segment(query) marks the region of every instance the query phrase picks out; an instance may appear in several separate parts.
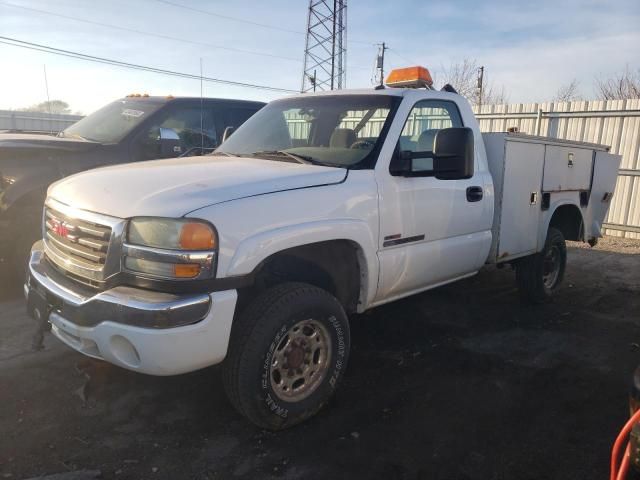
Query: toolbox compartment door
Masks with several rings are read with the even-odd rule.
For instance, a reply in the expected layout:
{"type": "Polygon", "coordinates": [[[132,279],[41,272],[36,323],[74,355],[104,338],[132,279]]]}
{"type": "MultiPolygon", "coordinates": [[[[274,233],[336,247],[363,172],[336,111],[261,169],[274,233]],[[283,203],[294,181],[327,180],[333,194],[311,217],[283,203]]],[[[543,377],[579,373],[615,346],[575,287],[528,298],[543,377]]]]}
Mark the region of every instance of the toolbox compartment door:
{"type": "Polygon", "coordinates": [[[618,176],[618,171],[622,156],[599,151],[595,155],[593,174],[593,181],[590,194],[586,217],[587,228],[586,235],[589,238],[597,238],[601,236],[601,229],[611,202],[618,176]]]}
{"type": "Polygon", "coordinates": [[[589,190],[591,179],[593,156],[593,150],[568,146],[546,145],[545,160],[543,183],[543,191],[547,192],[562,191],[566,191],[589,190]]]}
{"type": "Polygon", "coordinates": [[[509,140],[506,144],[500,225],[497,261],[504,261],[508,259],[526,255],[537,252],[538,233],[541,213],[540,205],[541,199],[541,185],[545,155],[545,145],[540,143],[528,143],[509,140]]]}

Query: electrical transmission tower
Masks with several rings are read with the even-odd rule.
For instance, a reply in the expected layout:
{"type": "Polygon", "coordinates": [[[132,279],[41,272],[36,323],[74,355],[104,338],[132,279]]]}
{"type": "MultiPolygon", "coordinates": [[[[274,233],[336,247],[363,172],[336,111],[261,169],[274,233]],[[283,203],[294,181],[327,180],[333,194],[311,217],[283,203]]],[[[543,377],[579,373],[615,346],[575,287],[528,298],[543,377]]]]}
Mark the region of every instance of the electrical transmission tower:
{"type": "Polygon", "coordinates": [[[310,0],[309,5],[305,50],[304,65],[301,92],[340,89],[346,87],[346,46],[347,0],[310,0]]]}

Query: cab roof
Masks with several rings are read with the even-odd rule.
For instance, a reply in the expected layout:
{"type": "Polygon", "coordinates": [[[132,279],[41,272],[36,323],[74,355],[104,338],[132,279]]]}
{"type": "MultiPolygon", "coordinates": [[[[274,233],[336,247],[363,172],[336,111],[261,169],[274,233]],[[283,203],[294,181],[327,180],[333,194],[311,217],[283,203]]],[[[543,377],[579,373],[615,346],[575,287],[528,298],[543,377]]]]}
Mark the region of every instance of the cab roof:
{"type": "Polygon", "coordinates": [[[387,88],[381,89],[369,88],[367,89],[345,89],[303,93],[289,96],[274,100],[274,102],[281,100],[299,97],[301,98],[312,97],[337,96],[346,95],[377,95],[399,97],[412,96],[417,99],[421,97],[428,98],[458,100],[462,97],[458,93],[420,88],[387,88]]]}
{"type": "Polygon", "coordinates": [[[402,96],[409,90],[414,90],[416,89],[394,88],[389,88],[379,89],[369,88],[363,89],[347,89],[333,90],[312,92],[308,92],[298,95],[311,96],[343,95],[358,95],[363,94],[370,95],[374,94],[378,95],[395,96],[402,96]]]}

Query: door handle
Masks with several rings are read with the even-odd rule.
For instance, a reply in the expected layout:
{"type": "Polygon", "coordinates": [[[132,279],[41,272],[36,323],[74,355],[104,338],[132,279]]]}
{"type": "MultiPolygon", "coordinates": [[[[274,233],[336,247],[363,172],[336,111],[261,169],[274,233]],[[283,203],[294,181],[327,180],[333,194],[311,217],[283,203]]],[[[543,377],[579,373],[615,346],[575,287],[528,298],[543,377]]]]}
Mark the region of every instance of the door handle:
{"type": "Polygon", "coordinates": [[[477,202],[482,200],[483,196],[483,188],[479,186],[471,186],[466,189],[466,198],[468,202],[477,202]]]}

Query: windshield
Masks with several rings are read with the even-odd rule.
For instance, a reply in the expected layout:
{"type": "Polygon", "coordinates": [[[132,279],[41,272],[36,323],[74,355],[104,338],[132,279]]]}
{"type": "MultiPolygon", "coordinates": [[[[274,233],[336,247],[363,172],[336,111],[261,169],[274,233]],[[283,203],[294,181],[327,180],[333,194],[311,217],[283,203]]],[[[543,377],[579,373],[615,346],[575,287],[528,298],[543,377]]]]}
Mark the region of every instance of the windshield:
{"type": "Polygon", "coordinates": [[[138,101],[120,100],[105,106],[69,127],[59,134],[63,137],[78,138],[105,143],[117,143],[151,114],[165,104],[148,101],[138,101]]]}
{"type": "Polygon", "coordinates": [[[289,161],[296,157],[299,161],[331,166],[371,168],[400,99],[395,96],[377,95],[347,95],[298,97],[272,102],[254,115],[216,150],[215,154],[237,155],[289,161]]]}

